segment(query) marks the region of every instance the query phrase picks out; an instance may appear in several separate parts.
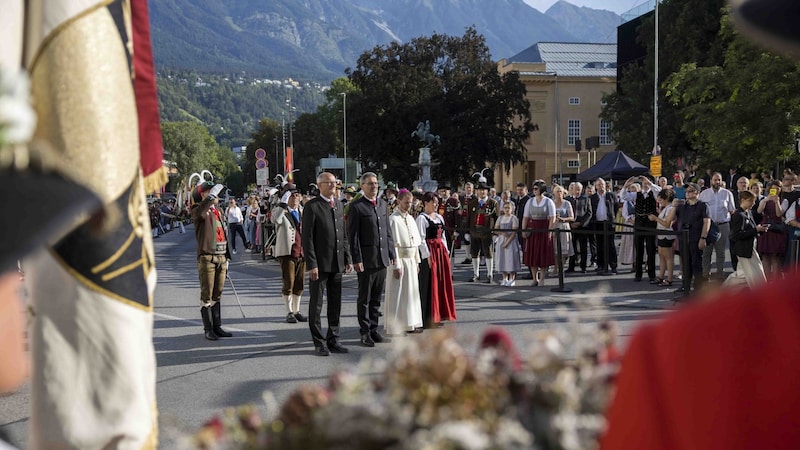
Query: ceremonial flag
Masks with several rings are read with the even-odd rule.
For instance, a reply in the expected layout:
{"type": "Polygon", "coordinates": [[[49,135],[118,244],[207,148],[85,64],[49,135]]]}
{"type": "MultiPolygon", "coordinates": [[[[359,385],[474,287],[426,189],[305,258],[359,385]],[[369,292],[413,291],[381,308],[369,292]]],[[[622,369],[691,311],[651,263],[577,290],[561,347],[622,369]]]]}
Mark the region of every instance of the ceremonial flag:
{"type": "Polygon", "coordinates": [[[285,155],[285,167],[286,181],[293,181],[293,151],[292,147],[287,147],[285,155]]]}
{"type": "Polygon", "coordinates": [[[31,449],[87,448],[144,449],[157,447],[157,411],[155,393],[155,358],[152,340],[154,291],[156,274],[145,192],[156,190],[165,182],[146,1],[42,0],[27,2],[24,64],[30,73],[38,124],[35,138],[48,143],[60,156],[64,166],[104,201],[105,211],[99,233],[96,219],[82,225],[48,249],[26,261],[26,281],[33,305],[32,354],[32,406],[29,443],[31,449]]]}

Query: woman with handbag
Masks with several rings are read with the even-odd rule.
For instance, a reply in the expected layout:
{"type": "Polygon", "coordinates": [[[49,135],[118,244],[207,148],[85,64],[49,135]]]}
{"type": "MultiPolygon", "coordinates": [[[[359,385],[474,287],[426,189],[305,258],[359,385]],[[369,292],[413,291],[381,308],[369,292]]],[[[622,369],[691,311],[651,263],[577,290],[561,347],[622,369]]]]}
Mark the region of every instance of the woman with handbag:
{"type": "Polygon", "coordinates": [[[759,236],[758,239],[757,250],[762,259],[764,270],[767,275],[779,276],[782,269],[782,265],[786,247],[786,238],[785,229],[782,218],[784,213],[779,195],[781,191],[781,181],[775,179],[767,188],[768,195],[758,204],[757,212],[763,214],[761,225],[769,225],[769,231],[759,236]]]}

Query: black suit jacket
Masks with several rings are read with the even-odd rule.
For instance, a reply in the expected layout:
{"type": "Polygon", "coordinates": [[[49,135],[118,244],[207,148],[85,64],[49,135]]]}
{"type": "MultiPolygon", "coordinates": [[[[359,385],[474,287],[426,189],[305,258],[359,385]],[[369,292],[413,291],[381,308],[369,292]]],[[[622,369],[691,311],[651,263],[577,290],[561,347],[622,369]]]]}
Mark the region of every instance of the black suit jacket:
{"type": "Polygon", "coordinates": [[[348,210],[347,220],[348,236],[352,256],[354,264],[363,263],[365,269],[378,269],[388,267],[391,261],[395,259],[395,246],[388,221],[387,204],[383,199],[377,198],[377,205],[373,207],[372,202],[364,196],[356,200],[352,201],[348,210]]]}
{"type": "Polygon", "coordinates": [[[747,216],[746,212],[739,207],[731,218],[731,238],[734,242],[734,254],[739,257],[751,258],[753,255],[753,242],[757,235],[756,223],[752,218],[747,216]]]}
{"type": "Polygon", "coordinates": [[[579,197],[568,196],[567,199],[572,205],[574,216],[574,223],[585,229],[593,219],[593,212],[592,203],[589,197],[582,193],[579,197]]]}
{"type": "Polygon", "coordinates": [[[335,200],[335,208],[331,208],[330,204],[324,199],[318,196],[309,201],[304,207],[302,218],[302,243],[306,264],[306,270],[317,268],[320,272],[335,273],[344,272],[345,267],[352,263],[345,227],[343,215],[343,205],[339,200],[335,200]]]}
{"type": "MultiPolygon", "coordinates": [[[[611,192],[606,192],[604,195],[606,206],[607,217],[609,221],[613,222],[615,221],[618,208],[618,203],[615,195],[611,192]]],[[[598,193],[590,195],[590,201],[592,209],[592,221],[597,221],[596,216],[595,218],[598,209],[598,205],[600,201],[600,197],[598,193]]]]}

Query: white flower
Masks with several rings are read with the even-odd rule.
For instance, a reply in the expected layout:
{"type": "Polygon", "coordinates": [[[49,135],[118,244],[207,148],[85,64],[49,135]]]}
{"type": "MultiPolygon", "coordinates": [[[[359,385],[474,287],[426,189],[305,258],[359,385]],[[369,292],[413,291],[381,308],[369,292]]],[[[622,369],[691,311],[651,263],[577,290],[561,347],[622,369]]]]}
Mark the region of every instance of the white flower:
{"type": "Polygon", "coordinates": [[[30,104],[29,83],[27,75],[23,71],[16,72],[5,69],[0,69],[0,145],[9,144],[21,144],[29,141],[36,127],[36,115],[30,104]]]}

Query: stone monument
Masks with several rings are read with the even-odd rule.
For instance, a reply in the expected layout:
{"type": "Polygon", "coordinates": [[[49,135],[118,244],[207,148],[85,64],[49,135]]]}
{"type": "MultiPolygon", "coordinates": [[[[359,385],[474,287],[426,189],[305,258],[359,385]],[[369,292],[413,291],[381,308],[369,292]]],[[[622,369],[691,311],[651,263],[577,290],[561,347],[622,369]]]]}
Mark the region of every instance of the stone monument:
{"type": "Polygon", "coordinates": [[[412,165],[420,168],[420,178],[414,183],[414,187],[421,189],[425,192],[431,191],[436,192],[439,183],[435,180],[431,179],[431,167],[439,164],[432,161],[430,153],[430,146],[435,143],[440,143],[440,136],[434,135],[430,132],[430,124],[427,120],[424,122],[419,122],[418,126],[411,134],[412,137],[416,136],[424,146],[418,149],[419,153],[418,163],[412,165]]]}

